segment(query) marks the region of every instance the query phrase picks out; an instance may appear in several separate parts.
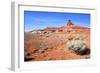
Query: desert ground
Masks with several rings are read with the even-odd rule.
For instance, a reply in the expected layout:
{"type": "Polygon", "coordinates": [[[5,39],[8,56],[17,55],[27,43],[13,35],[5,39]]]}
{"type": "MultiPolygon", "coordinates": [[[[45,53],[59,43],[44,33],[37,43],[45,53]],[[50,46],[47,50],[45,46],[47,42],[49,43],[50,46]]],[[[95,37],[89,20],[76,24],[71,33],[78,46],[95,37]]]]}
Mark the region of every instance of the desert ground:
{"type": "Polygon", "coordinates": [[[25,62],[34,61],[41,61],[58,60],[66,60],[83,59],[89,59],[90,57],[90,49],[91,51],[90,44],[90,28],[83,26],[74,26],[70,20],[65,26],[57,27],[48,27],[44,29],[40,30],[33,30],[29,32],[25,32],[24,35],[24,60],[25,62]],[[78,43],[79,42],[81,43],[78,43]],[[84,48],[81,48],[82,47],[84,48]]]}

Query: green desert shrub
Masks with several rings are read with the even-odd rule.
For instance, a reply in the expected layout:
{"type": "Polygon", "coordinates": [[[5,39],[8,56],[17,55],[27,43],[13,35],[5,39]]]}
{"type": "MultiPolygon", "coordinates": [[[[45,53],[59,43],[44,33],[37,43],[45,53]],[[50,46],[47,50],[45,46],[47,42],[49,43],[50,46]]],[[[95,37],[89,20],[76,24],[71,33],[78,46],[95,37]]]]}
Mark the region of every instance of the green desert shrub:
{"type": "Polygon", "coordinates": [[[67,45],[70,50],[78,54],[85,50],[86,49],[86,45],[85,41],[81,40],[77,40],[75,41],[71,41],[67,42],[67,45]]]}
{"type": "Polygon", "coordinates": [[[77,51],[77,50],[81,51],[85,49],[86,47],[86,45],[84,41],[82,40],[78,40],[74,42],[74,50],[77,51]]]}
{"type": "Polygon", "coordinates": [[[68,41],[70,42],[67,42],[67,45],[69,49],[72,49],[74,45],[72,41],[68,41]]]}

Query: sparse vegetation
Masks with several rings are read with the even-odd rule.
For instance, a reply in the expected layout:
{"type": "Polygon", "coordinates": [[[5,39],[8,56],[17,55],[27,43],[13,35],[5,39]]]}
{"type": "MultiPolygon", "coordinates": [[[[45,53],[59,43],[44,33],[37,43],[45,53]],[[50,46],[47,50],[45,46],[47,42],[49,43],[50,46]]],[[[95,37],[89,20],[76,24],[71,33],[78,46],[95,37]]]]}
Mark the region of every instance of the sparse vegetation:
{"type": "Polygon", "coordinates": [[[80,53],[86,49],[86,45],[85,41],[81,40],[77,40],[75,41],[69,41],[67,44],[67,45],[69,49],[70,50],[78,54],[82,54],[80,53]]]}

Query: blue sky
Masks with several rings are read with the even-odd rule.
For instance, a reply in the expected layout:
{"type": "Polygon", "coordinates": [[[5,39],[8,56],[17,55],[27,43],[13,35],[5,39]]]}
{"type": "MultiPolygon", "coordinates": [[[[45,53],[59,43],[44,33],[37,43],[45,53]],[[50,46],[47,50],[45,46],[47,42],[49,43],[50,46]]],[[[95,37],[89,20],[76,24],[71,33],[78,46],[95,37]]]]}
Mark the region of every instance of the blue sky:
{"type": "Polygon", "coordinates": [[[46,12],[32,11],[24,11],[24,19],[25,31],[29,31],[37,29],[43,29],[47,27],[60,27],[66,25],[68,20],[71,20],[74,25],[81,25],[86,27],[90,27],[90,14],[78,13],[70,13],[56,12],[46,12]]]}

